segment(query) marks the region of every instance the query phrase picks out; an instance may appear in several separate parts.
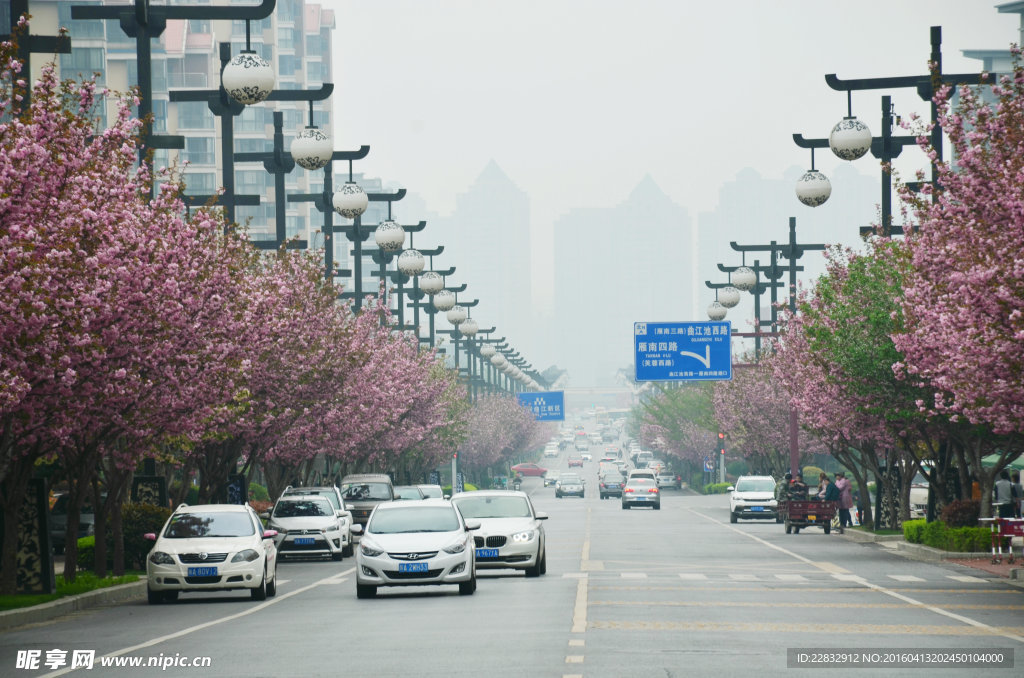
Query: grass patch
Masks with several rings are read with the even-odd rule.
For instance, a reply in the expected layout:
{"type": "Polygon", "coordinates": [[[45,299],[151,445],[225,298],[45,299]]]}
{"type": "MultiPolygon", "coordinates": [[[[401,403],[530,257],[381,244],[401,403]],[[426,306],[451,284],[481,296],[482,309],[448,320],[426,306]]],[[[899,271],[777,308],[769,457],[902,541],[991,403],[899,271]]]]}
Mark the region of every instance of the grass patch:
{"type": "Polygon", "coordinates": [[[57,592],[53,594],[22,594],[10,596],[0,596],[0,611],[29,607],[52,601],[66,596],[77,595],[95,590],[138,581],[144,573],[131,573],[117,577],[97,578],[95,574],[88,572],[82,572],[77,575],[75,582],[70,584],[65,583],[63,577],[58,574],[56,581],[57,592]]]}

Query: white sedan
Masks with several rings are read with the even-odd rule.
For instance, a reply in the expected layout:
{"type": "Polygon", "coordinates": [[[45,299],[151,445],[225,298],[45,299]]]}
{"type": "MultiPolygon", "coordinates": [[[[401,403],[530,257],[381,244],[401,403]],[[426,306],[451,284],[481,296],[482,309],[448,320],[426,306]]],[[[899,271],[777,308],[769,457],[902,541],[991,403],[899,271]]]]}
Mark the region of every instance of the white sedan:
{"type": "Polygon", "coordinates": [[[475,537],[477,567],[497,569],[523,569],[527,577],[536,577],[546,573],[546,541],[543,523],[549,516],[535,510],[527,494],[519,491],[488,490],[455,494],[452,501],[466,519],[476,521],[481,525],[475,537]]]}
{"type": "Polygon", "coordinates": [[[207,505],[189,506],[183,503],[175,510],[158,535],[151,533],[144,536],[156,542],[147,558],[148,599],[150,604],[175,601],[180,592],[249,589],[252,599],[263,600],[276,594],[276,549],[273,538],[278,534],[272,530],[265,530],[258,516],[249,505],[207,505]]]}
{"type": "Polygon", "coordinates": [[[378,504],[371,515],[365,528],[354,526],[353,530],[362,535],[356,550],[356,590],[358,598],[373,598],[379,586],[413,586],[439,584],[458,584],[460,595],[472,595],[477,587],[472,531],[479,528],[479,523],[465,521],[449,500],[427,499],[415,501],[385,502],[378,504]]]}

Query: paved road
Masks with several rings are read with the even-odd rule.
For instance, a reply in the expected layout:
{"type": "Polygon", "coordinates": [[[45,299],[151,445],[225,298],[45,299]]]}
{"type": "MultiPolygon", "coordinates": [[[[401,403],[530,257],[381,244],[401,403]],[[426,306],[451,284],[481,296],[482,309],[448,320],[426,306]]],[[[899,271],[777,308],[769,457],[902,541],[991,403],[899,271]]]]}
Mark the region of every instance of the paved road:
{"type": "MultiPolygon", "coordinates": [[[[539,509],[548,512],[548,574],[528,581],[520,574],[483,572],[476,595],[460,598],[455,588],[383,589],[376,600],[356,600],[351,561],[282,563],[278,597],[259,604],[242,593],[184,595],[178,604],[157,606],[138,603],[80,613],[46,624],[0,634],[0,676],[57,675],[60,671],[15,669],[18,650],[95,650],[98,655],[176,658],[210,657],[211,668],[97,668],[73,674],[109,676],[337,676],[352,672],[370,676],[767,676],[838,672],[834,665],[804,670],[787,667],[787,648],[973,649],[1009,648],[1015,652],[1015,669],[943,669],[938,675],[1024,676],[1024,590],[960,566],[910,562],[879,546],[858,543],[813,529],[791,536],[773,522],[729,524],[727,498],[665,490],[662,510],[622,510],[618,501],[597,499],[596,464],[587,464],[588,496],[584,499],[554,499],[554,490],[531,478],[525,483],[539,509]]],[[[936,669],[838,669],[842,676],[931,676],[936,669]]]]}

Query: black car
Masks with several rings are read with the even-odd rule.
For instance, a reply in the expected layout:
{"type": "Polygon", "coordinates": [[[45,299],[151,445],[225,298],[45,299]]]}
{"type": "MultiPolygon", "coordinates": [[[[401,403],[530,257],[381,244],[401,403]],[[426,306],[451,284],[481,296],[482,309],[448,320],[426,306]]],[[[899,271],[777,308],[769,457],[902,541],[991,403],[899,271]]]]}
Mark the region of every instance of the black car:
{"type": "Polygon", "coordinates": [[[599,490],[600,498],[604,499],[610,496],[621,497],[626,478],[620,474],[615,472],[610,472],[605,474],[600,478],[599,485],[599,490]]]}

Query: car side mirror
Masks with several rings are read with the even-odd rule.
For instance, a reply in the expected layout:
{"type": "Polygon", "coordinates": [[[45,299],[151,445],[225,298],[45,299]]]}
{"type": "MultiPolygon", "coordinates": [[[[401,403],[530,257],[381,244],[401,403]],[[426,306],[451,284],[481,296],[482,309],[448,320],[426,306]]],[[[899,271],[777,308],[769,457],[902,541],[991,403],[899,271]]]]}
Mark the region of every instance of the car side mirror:
{"type": "Polygon", "coordinates": [[[157,538],[155,533],[145,533],[143,536],[144,539],[150,541],[156,541],[157,538]]]}
{"type": "Polygon", "coordinates": [[[277,536],[278,532],[275,530],[268,530],[263,530],[263,539],[272,538],[277,536]]]}
{"type": "Polygon", "coordinates": [[[451,499],[451,495],[443,495],[443,499],[445,500],[449,500],[451,499]]]}
{"type": "Polygon", "coordinates": [[[730,486],[727,487],[727,491],[731,492],[734,491],[735,491],[735,487],[730,485],[730,486]]]}
{"type": "Polygon", "coordinates": [[[351,530],[352,534],[362,534],[364,530],[362,525],[357,523],[352,525],[351,530]]]}
{"type": "Polygon", "coordinates": [[[535,515],[535,519],[540,520],[547,520],[549,517],[547,513],[543,512],[537,512],[535,515]]]}
{"type": "Polygon", "coordinates": [[[345,515],[345,511],[339,509],[335,511],[335,515],[339,518],[344,516],[345,515]]]}
{"type": "Polygon", "coordinates": [[[270,512],[265,511],[259,514],[260,519],[269,520],[270,516],[270,512]]]}
{"type": "Polygon", "coordinates": [[[481,523],[475,519],[470,521],[466,521],[465,526],[466,531],[470,531],[477,530],[481,528],[481,523]]]}

